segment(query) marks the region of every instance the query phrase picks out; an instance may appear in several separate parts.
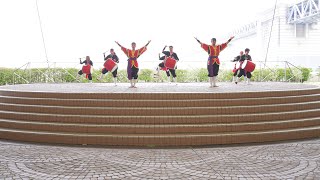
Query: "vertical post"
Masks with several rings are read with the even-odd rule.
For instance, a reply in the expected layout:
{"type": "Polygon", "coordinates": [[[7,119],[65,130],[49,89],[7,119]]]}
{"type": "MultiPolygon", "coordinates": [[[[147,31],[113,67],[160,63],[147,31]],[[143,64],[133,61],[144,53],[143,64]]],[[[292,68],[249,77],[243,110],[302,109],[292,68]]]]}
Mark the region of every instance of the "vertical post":
{"type": "Polygon", "coordinates": [[[287,61],[285,61],[284,75],[285,81],[287,81],[286,74],[287,61]]]}
{"type": "Polygon", "coordinates": [[[261,65],[261,61],[259,64],[260,68],[259,75],[259,82],[261,82],[261,72],[262,68],[261,65]]]}
{"type": "Polygon", "coordinates": [[[44,51],[46,58],[48,69],[49,67],[49,62],[47,52],[45,41],[44,35],[42,27],[42,23],[41,21],[39,9],[38,4],[38,0],[36,0],[36,7],[39,21],[40,29],[41,32],[43,45],[44,51]]]}
{"type": "Polygon", "coordinates": [[[30,68],[29,67],[31,63],[32,62],[28,62],[26,66],[26,70],[29,71],[29,78],[27,77],[25,77],[29,79],[28,80],[30,83],[32,79],[32,69],[30,68]]]}

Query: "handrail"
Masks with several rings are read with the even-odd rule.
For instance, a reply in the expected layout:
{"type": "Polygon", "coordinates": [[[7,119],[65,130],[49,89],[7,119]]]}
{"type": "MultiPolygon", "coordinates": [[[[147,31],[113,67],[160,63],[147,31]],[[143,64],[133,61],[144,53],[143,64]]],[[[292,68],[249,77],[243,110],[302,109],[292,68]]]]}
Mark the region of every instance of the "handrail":
{"type": "MultiPolygon", "coordinates": [[[[52,66],[49,68],[42,66],[48,64],[44,62],[29,62],[13,70],[13,84],[16,84],[19,78],[26,83],[32,83],[34,80],[31,74],[35,72],[30,70],[33,69],[40,73],[41,79],[40,81],[45,80],[45,83],[50,82],[61,82],[61,73],[66,74],[71,77],[71,81],[77,80],[76,74],[70,73],[67,69],[62,67],[78,68],[76,67],[81,65],[74,62],[51,62],[52,66]],[[19,74],[18,70],[28,71],[31,73],[19,74]],[[44,67],[42,68],[47,69],[44,71],[39,68],[44,67]],[[57,74],[58,70],[59,68],[59,74],[57,74]],[[36,65],[33,68],[32,65],[36,65]]],[[[253,61],[256,65],[256,71],[260,70],[258,74],[255,78],[256,81],[268,81],[266,80],[286,81],[290,82],[293,78],[300,81],[302,80],[301,76],[303,72],[302,69],[294,65],[290,62],[286,61],[266,61],[268,62],[260,61],[253,61]],[[284,67],[284,77],[281,77],[280,71],[277,71],[272,67],[284,67]],[[267,69],[269,71],[263,71],[263,69],[267,69]],[[289,71],[290,76],[286,75],[289,71]]],[[[183,61],[185,69],[188,70],[188,75],[183,80],[187,82],[199,81],[200,77],[196,77],[199,70],[206,67],[194,67],[194,61],[183,61]]],[[[231,68],[225,69],[224,70],[222,65],[221,68],[222,72],[228,73],[231,68]]],[[[124,78],[125,74],[118,74],[118,78],[124,78]]],[[[93,74],[95,76],[99,76],[98,71],[94,71],[93,74]]],[[[96,61],[96,64],[103,64],[103,61],[96,61]]],[[[154,61],[144,61],[150,63],[156,62],[154,61]]]]}

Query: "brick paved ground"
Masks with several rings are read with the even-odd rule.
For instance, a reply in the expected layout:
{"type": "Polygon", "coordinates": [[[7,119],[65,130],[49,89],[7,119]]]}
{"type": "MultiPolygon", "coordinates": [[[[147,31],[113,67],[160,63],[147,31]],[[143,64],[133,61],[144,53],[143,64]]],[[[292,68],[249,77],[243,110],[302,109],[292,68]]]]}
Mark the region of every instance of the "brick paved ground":
{"type": "Polygon", "coordinates": [[[315,84],[290,83],[276,82],[253,82],[250,86],[243,83],[235,84],[230,82],[226,83],[220,82],[219,87],[213,88],[209,88],[209,83],[178,83],[178,85],[171,83],[172,84],[164,83],[138,83],[137,86],[139,88],[128,88],[130,83],[120,83],[116,86],[112,83],[74,83],[52,84],[28,84],[14,85],[0,86],[0,89],[5,89],[23,91],[34,91],[57,92],[81,92],[88,93],[93,92],[104,93],[112,93],[116,92],[131,93],[158,92],[193,92],[206,93],[211,92],[215,93],[234,92],[262,91],[270,91],[303,89],[314,88],[319,87],[319,85],[315,84]]]}
{"type": "Polygon", "coordinates": [[[201,148],[161,149],[131,149],[108,147],[88,147],[43,145],[37,144],[29,144],[16,142],[0,141],[0,179],[311,179],[320,179],[320,139],[313,139],[315,140],[296,141],[273,144],[238,146],[218,146],[201,148]]]}

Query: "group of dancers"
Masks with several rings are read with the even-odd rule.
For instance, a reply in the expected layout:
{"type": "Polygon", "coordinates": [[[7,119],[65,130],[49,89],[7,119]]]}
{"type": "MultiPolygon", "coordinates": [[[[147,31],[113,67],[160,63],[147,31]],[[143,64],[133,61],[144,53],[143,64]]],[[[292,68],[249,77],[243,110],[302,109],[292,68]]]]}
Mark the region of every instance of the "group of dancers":
{"type": "MultiPolygon", "coordinates": [[[[210,87],[217,87],[217,78],[219,71],[220,62],[219,57],[220,52],[223,51],[234,37],[235,36],[231,36],[228,41],[222,44],[216,45],[216,38],[212,38],[210,45],[203,43],[195,37],[195,39],[208,54],[207,67],[210,87]]],[[[149,40],[146,45],[140,48],[141,49],[136,49],[136,43],[134,42],[131,43],[131,49],[126,48],[121,45],[116,41],[115,42],[121,49],[128,58],[127,63],[127,76],[130,82],[130,88],[136,88],[139,70],[138,59],[147,49],[147,47],[151,41],[149,40]]],[[[163,60],[157,67],[157,72],[154,76],[159,76],[161,70],[166,72],[167,78],[170,83],[170,73],[173,78],[173,82],[176,83],[177,82],[176,77],[176,62],[179,61],[178,55],[173,50],[173,46],[169,46],[169,51],[165,51],[167,47],[165,46],[162,51],[163,56],[159,56],[159,60],[163,60]]],[[[248,54],[250,50],[245,48],[245,54],[241,51],[239,56],[238,56],[232,61],[237,63],[237,67],[233,70],[234,74],[233,81],[237,84],[241,76],[245,76],[248,83],[250,82],[251,74],[247,69],[242,67],[243,63],[248,61],[252,61],[251,56],[248,54]]],[[[104,55],[104,61],[105,59],[104,67],[101,71],[101,75],[96,79],[101,80],[106,73],[110,71],[112,73],[115,85],[117,85],[117,74],[119,59],[114,50],[115,49],[110,49],[110,54],[106,56],[104,55]]],[[[93,63],[89,56],[86,56],[86,59],[82,62],[80,58],[80,64],[85,64],[82,69],[78,73],[78,75],[86,74],[86,78],[88,78],[89,82],[92,82],[92,69],[93,63]]]]}

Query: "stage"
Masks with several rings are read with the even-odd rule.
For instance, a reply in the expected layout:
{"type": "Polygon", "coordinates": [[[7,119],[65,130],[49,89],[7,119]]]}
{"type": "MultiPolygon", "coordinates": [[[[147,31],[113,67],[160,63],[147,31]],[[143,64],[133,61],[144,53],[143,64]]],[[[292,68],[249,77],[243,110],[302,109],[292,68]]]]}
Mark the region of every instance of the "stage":
{"type": "Polygon", "coordinates": [[[129,88],[129,83],[120,83],[116,86],[112,83],[76,83],[54,84],[29,84],[0,86],[0,137],[4,139],[35,142],[71,144],[105,145],[112,146],[192,146],[279,141],[320,137],[320,87],[315,85],[296,83],[264,82],[253,82],[250,86],[243,83],[236,84],[231,83],[218,83],[219,87],[210,88],[208,83],[180,83],[176,84],[160,83],[138,83],[136,88],[129,88]]]}
{"type": "Polygon", "coordinates": [[[310,89],[320,87],[316,85],[297,83],[269,82],[254,82],[249,85],[241,82],[237,84],[229,82],[222,82],[217,84],[219,87],[210,88],[208,83],[178,83],[177,85],[174,83],[137,83],[137,88],[129,88],[130,84],[128,83],[119,83],[115,87],[113,83],[72,83],[50,84],[24,84],[16,85],[0,86],[0,90],[20,91],[33,92],[47,92],[70,93],[232,93],[251,92],[284,91],[299,90],[310,89]]]}

